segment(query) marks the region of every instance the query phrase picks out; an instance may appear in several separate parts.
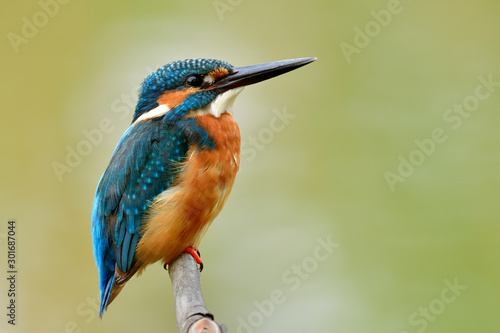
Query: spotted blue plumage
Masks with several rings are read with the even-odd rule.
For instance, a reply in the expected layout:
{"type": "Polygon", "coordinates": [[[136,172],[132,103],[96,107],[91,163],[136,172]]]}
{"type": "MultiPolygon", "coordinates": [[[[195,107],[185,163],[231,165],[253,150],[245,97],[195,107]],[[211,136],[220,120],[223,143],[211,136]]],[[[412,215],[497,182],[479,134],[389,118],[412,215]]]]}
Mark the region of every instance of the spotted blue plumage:
{"type": "Polygon", "coordinates": [[[159,121],[141,122],[132,127],[124,134],[111,158],[110,165],[101,178],[95,196],[92,218],[92,230],[94,242],[94,253],[99,269],[101,285],[101,298],[105,303],[111,289],[114,278],[115,264],[121,272],[126,272],[131,269],[134,258],[135,248],[141,236],[140,231],[144,214],[149,204],[156,196],[170,187],[178,177],[178,167],[185,157],[188,149],[188,138],[184,131],[177,126],[159,121]]]}
{"type": "Polygon", "coordinates": [[[232,66],[220,60],[202,59],[193,59],[174,62],[160,68],[146,78],[142,85],[132,125],[121,138],[113,154],[108,167],[100,179],[95,196],[92,215],[92,234],[94,246],[94,254],[99,271],[101,295],[100,316],[105,311],[114,283],[125,283],[119,279],[116,268],[125,274],[133,270],[136,246],[141,238],[141,227],[150,204],[158,195],[172,186],[179,176],[180,163],[184,161],[189,148],[194,145],[199,149],[212,149],[214,144],[208,133],[197,125],[194,118],[183,118],[186,113],[209,104],[219,94],[216,90],[196,92],[188,96],[182,104],[160,117],[136,122],[140,116],[158,106],[157,100],[165,91],[183,89],[186,76],[190,74],[206,74],[221,66],[232,72],[232,66]]]}

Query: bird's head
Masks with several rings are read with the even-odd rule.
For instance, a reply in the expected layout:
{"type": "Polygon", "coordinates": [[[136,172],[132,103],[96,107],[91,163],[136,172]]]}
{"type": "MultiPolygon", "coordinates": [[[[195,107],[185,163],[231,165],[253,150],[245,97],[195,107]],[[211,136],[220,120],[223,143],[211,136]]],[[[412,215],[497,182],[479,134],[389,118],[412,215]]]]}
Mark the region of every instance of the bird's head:
{"type": "Polygon", "coordinates": [[[273,62],[243,67],[235,67],[224,61],[212,59],[190,59],[172,62],[160,68],[148,76],[142,84],[138,103],[134,114],[133,123],[137,121],[144,121],[155,118],[167,116],[173,120],[180,119],[194,112],[211,114],[218,118],[224,111],[229,111],[236,97],[244,86],[259,82],[285,73],[305,65],[317,59],[315,58],[301,58],[273,62]]]}

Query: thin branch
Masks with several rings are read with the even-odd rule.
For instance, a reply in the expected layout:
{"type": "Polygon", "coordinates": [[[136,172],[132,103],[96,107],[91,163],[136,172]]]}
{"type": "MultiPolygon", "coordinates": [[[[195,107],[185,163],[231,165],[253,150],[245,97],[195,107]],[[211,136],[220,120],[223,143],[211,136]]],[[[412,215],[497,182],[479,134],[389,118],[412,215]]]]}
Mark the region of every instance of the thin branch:
{"type": "Polygon", "coordinates": [[[215,322],[212,314],[208,312],[204,303],[201,290],[200,279],[200,273],[195,260],[191,255],[184,253],[175,260],[169,266],[169,274],[172,282],[177,325],[179,333],[226,333],[226,327],[215,322]]]}

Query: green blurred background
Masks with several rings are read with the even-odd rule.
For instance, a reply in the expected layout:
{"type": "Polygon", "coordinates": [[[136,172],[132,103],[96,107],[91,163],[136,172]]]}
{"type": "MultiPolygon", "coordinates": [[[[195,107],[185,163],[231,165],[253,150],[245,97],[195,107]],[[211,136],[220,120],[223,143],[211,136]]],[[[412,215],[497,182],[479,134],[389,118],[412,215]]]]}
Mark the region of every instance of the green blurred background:
{"type": "MultiPolygon", "coordinates": [[[[176,329],[170,280],[161,265],[150,266],[141,277],[132,279],[101,320],[96,319],[98,277],[93,258],[90,231],[90,216],[95,187],[119,138],[130,123],[138,86],[144,77],[159,66],[178,59],[202,57],[220,58],[238,66],[289,58],[316,56],[317,62],[284,76],[245,89],[234,106],[244,142],[241,168],[230,199],[200,245],[206,267],[201,277],[206,305],[231,332],[500,332],[499,309],[500,290],[499,165],[500,86],[482,87],[479,76],[500,83],[499,1],[457,1],[292,1],[282,2],[229,0],[211,1],[67,1],[2,2],[1,146],[0,232],[1,252],[6,253],[7,219],[17,219],[18,257],[18,314],[16,327],[7,324],[2,310],[1,332],[172,332],[176,329]],[[69,149],[88,149],[67,173],[56,175],[53,162],[64,164],[69,149]],[[85,146],[86,134],[98,128],[105,118],[113,127],[91,146],[85,146]],[[292,114],[281,131],[270,130],[277,112],[292,114]],[[428,143],[435,129],[444,131],[445,142],[428,143]],[[386,179],[388,172],[398,175],[398,166],[404,176],[391,187],[386,179]],[[457,113],[449,108],[467,102],[474,111],[457,113]],[[329,239],[335,243],[331,254],[318,247],[329,239]],[[399,164],[412,158],[414,171],[399,164]],[[425,156],[414,140],[427,143],[425,156]],[[484,100],[474,99],[478,88],[484,100]],[[341,51],[349,44],[352,55],[341,51]],[[358,33],[368,28],[368,38],[358,33]]],[[[1,279],[2,309],[7,305],[7,281],[1,279]]],[[[1,268],[6,275],[6,254],[2,255],[1,268]]]]}

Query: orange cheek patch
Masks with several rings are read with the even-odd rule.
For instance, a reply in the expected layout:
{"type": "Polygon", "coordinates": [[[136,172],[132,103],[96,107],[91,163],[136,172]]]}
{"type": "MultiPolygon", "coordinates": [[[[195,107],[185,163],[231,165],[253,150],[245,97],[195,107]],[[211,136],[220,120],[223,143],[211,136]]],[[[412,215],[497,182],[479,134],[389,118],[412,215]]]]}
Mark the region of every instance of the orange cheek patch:
{"type": "Polygon", "coordinates": [[[179,90],[168,90],[163,93],[157,100],[160,105],[167,105],[168,109],[172,109],[178,106],[184,102],[187,97],[188,96],[198,91],[200,91],[200,89],[196,88],[187,88],[189,89],[179,90]]]}
{"type": "Polygon", "coordinates": [[[217,67],[219,68],[215,68],[211,73],[208,74],[215,80],[216,80],[226,76],[230,73],[229,72],[226,68],[222,67],[217,67]]]}

